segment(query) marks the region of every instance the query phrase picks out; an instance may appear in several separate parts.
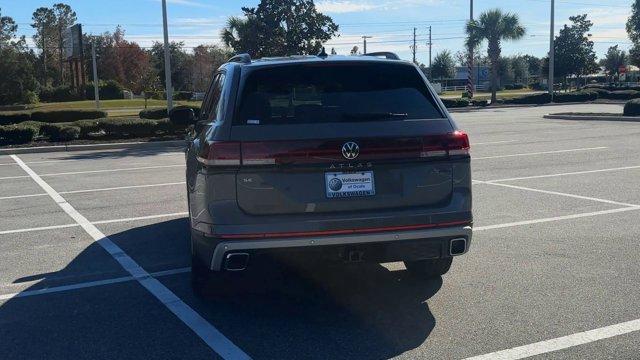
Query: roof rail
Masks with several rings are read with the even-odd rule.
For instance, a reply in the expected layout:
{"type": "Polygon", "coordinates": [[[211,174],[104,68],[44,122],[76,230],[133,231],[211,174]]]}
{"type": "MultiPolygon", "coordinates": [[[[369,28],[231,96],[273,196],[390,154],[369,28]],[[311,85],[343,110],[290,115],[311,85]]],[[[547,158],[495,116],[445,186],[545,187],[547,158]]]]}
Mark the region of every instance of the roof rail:
{"type": "Polygon", "coordinates": [[[381,57],[385,57],[386,59],[395,60],[400,60],[399,56],[396,54],[392,52],[373,52],[371,53],[367,53],[362,55],[364,56],[381,57]]]}
{"type": "Polygon", "coordinates": [[[238,54],[229,59],[228,62],[236,62],[246,64],[250,64],[251,62],[251,57],[249,54],[245,53],[241,54],[238,54]]]}

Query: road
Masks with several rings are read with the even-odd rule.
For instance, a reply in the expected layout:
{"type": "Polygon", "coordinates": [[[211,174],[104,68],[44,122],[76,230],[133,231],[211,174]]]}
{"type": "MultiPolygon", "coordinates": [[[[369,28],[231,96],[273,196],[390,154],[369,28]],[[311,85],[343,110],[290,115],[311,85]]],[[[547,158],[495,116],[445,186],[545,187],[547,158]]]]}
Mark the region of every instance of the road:
{"type": "Polygon", "coordinates": [[[637,359],[640,355],[640,221],[640,158],[640,123],[628,122],[545,120],[541,116],[550,111],[620,111],[619,105],[585,105],[485,110],[454,114],[458,124],[470,134],[473,158],[475,232],[470,253],[455,260],[451,272],[440,279],[427,282],[412,279],[400,264],[312,268],[285,262],[243,275],[240,283],[204,300],[194,296],[189,286],[189,258],[183,156],[179,151],[119,150],[0,156],[0,358],[7,359],[205,359],[250,357],[256,359],[459,359],[483,355],[490,360],[502,354],[511,360],[531,355],[546,359],[637,359]]]}

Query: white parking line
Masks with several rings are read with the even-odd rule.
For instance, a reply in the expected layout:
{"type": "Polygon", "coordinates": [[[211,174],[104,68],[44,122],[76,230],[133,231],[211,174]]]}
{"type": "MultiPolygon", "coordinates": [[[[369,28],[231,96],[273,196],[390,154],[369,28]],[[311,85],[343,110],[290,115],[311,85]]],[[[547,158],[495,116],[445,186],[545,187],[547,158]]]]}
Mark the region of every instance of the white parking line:
{"type": "MultiPolygon", "coordinates": [[[[136,280],[133,276],[125,276],[122,277],[72,284],[32,290],[27,290],[16,293],[0,294],[0,300],[8,300],[14,298],[18,298],[34,296],[68,291],[106,285],[136,280]]],[[[158,277],[190,272],[190,268],[180,268],[150,273],[151,276],[158,277]]]]}
{"type": "Polygon", "coordinates": [[[47,194],[45,193],[36,193],[38,194],[19,195],[10,196],[0,197],[0,200],[16,199],[21,198],[37,197],[42,196],[47,196],[47,194]]]}
{"type": "MultiPolygon", "coordinates": [[[[185,164],[176,164],[174,165],[169,165],[149,166],[141,167],[119,168],[110,169],[92,170],[71,172],[47,173],[40,175],[42,177],[60,176],[69,175],[73,175],[95,173],[107,173],[111,172],[132,171],[154,169],[168,168],[179,167],[185,167],[185,164]]],[[[0,177],[0,180],[17,179],[25,178],[29,178],[29,176],[16,176],[0,177]]]]}
{"type": "Polygon", "coordinates": [[[108,224],[113,223],[128,222],[153,219],[168,217],[173,217],[184,216],[188,215],[188,212],[177,212],[175,213],[161,214],[137,217],[108,220],[94,221],[91,223],[96,224],[108,224]]]}
{"type": "Polygon", "coordinates": [[[607,210],[592,212],[583,213],[561,216],[529,220],[514,222],[499,224],[473,227],[474,232],[505,228],[535,224],[542,223],[551,222],[597,216],[630,211],[640,210],[640,206],[636,207],[629,207],[607,210]]]}
{"type": "Polygon", "coordinates": [[[473,183],[483,184],[503,187],[516,189],[547,194],[574,198],[583,200],[587,200],[616,205],[635,207],[640,205],[620,202],[604,199],[584,196],[567,193],[537,189],[533,188],[512,185],[492,182],[488,182],[476,180],[473,180],[473,183]]]}
{"type": "Polygon", "coordinates": [[[167,165],[151,166],[141,167],[119,168],[111,169],[93,170],[72,172],[50,173],[46,173],[39,176],[44,176],[48,177],[53,176],[76,175],[78,174],[101,173],[115,172],[126,171],[132,171],[154,169],[168,168],[179,167],[185,167],[185,164],[178,164],[174,165],[167,165]]]}
{"type": "Polygon", "coordinates": [[[19,179],[24,178],[29,178],[29,176],[8,176],[6,177],[0,177],[0,180],[19,179]]]}
{"type": "Polygon", "coordinates": [[[489,145],[500,144],[517,142],[520,140],[505,140],[503,141],[484,142],[476,143],[471,143],[471,146],[485,145],[489,145]]]}
{"type": "MultiPolygon", "coordinates": [[[[188,215],[188,212],[178,212],[176,213],[170,213],[137,217],[113,219],[107,220],[93,221],[92,224],[107,224],[114,223],[129,222],[162,218],[171,217],[179,217],[188,215]]],[[[81,225],[74,223],[72,224],[68,224],[48,226],[40,227],[28,228],[9,230],[0,231],[0,235],[9,234],[39,231],[52,230],[66,228],[77,227],[81,225]]]]}
{"type": "Polygon", "coordinates": [[[640,319],[630,321],[621,323],[595,329],[535,343],[468,358],[465,360],[512,360],[521,359],[537,355],[544,354],[601,340],[638,331],[640,331],[640,319]]]}
{"type": "Polygon", "coordinates": [[[214,351],[225,359],[249,359],[250,357],[228,339],[217,329],[160,282],[148,273],[119,247],[106,236],[93,224],[81,214],[17,156],[10,155],[31,178],[47,192],[54,201],[72,218],[132,276],[186,325],[192,330],[214,351]]]}
{"type": "MultiPolygon", "coordinates": [[[[59,192],[59,194],[68,194],[87,193],[109,191],[144,188],[163,187],[167,186],[184,185],[186,182],[173,182],[171,183],[150,184],[144,185],[137,185],[116,187],[104,188],[99,188],[78,190],[66,191],[59,192]]],[[[36,193],[38,194],[18,195],[12,196],[0,197],[0,200],[16,199],[21,198],[37,197],[44,196],[49,196],[45,193],[36,193]]]]}
{"type": "Polygon", "coordinates": [[[608,147],[594,147],[590,148],[583,148],[560,150],[548,151],[527,153],[523,153],[503,155],[492,156],[482,157],[473,157],[472,160],[480,160],[493,159],[514,157],[531,156],[550,154],[566,153],[573,152],[588,151],[592,151],[608,149],[608,147]]]}
{"type": "MultiPolygon", "coordinates": [[[[31,165],[34,164],[47,164],[54,163],[77,162],[83,162],[81,161],[91,162],[95,160],[104,160],[119,161],[119,158],[115,158],[103,157],[105,158],[89,159],[91,158],[81,159],[67,159],[51,160],[29,161],[25,161],[25,164],[31,165]]],[[[152,158],[155,156],[172,156],[179,155],[184,156],[183,152],[178,153],[164,153],[149,155],[145,157],[152,158]]],[[[19,166],[14,162],[10,163],[0,163],[0,166],[19,166]]],[[[137,165],[137,163],[131,163],[128,165],[137,165]]]]}
{"type": "Polygon", "coordinates": [[[0,231],[0,235],[9,234],[21,233],[26,232],[39,231],[52,230],[66,228],[75,227],[80,226],[77,224],[66,224],[62,225],[57,225],[40,227],[28,228],[9,230],[0,231]]]}
{"type": "Polygon", "coordinates": [[[627,166],[625,167],[607,168],[603,169],[593,170],[580,171],[560,173],[520,177],[507,178],[491,180],[485,180],[485,182],[493,183],[502,182],[522,180],[533,179],[556,177],[574,175],[586,174],[607,172],[620,171],[625,170],[640,169],[640,166],[627,166]]]}
{"type": "Polygon", "coordinates": [[[161,183],[157,184],[137,185],[105,188],[88,189],[82,190],[75,190],[69,191],[59,192],[59,194],[70,194],[85,193],[98,192],[118,190],[133,189],[144,188],[161,187],[179,185],[184,185],[186,182],[173,182],[169,183],[161,183]]]}

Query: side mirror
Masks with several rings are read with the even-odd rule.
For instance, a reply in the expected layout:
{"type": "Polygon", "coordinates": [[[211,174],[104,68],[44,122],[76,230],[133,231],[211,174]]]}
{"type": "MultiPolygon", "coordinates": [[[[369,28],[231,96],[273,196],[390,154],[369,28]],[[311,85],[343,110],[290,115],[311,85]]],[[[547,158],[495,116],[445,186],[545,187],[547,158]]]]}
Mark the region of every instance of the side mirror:
{"type": "Polygon", "coordinates": [[[169,118],[172,123],[178,125],[184,125],[186,126],[196,124],[197,120],[194,110],[192,108],[182,107],[176,107],[171,110],[169,114],[169,118]]]}

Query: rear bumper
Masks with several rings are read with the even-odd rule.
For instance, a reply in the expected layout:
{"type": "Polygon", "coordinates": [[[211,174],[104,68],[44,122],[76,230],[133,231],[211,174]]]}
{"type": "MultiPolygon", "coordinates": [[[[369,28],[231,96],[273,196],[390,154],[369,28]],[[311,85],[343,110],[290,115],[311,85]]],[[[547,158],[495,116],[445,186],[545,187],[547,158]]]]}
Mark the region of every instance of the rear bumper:
{"type": "Polygon", "coordinates": [[[463,252],[456,254],[461,255],[468,251],[472,236],[472,226],[453,226],[451,227],[434,228],[406,231],[340,235],[316,236],[243,240],[232,240],[216,242],[213,249],[210,264],[210,270],[221,271],[226,255],[234,253],[258,252],[266,250],[280,250],[313,251],[325,249],[335,250],[350,247],[356,249],[365,249],[375,255],[369,258],[380,262],[419,258],[435,258],[451,256],[449,242],[453,239],[465,238],[466,246],[463,252]]]}

